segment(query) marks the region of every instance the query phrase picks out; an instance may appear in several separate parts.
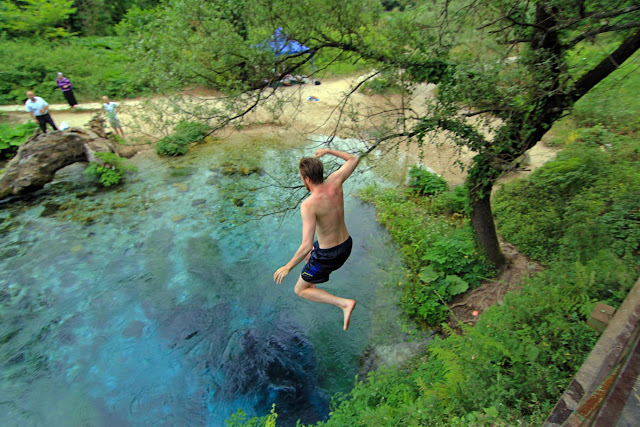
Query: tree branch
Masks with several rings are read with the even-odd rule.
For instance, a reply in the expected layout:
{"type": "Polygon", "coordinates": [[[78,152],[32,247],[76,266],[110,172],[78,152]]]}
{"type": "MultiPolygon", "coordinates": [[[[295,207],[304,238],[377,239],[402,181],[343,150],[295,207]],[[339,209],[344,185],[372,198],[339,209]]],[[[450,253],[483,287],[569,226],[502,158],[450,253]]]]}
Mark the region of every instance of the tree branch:
{"type": "Polygon", "coordinates": [[[619,47],[612,53],[601,61],[599,64],[576,81],[571,92],[571,97],[574,102],[578,100],[596,85],[614,71],[633,54],[640,49],[640,29],[626,39],[625,39],[619,47]]]}
{"type": "Polygon", "coordinates": [[[580,42],[590,37],[600,34],[608,32],[640,27],[640,21],[635,21],[630,23],[615,25],[608,25],[589,31],[583,33],[578,36],[562,47],[567,50],[573,47],[580,42]]]}
{"type": "Polygon", "coordinates": [[[600,19],[614,17],[629,13],[640,9],[640,4],[632,6],[612,11],[586,14],[580,17],[555,26],[549,29],[551,31],[557,31],[568,28],[572,26],[581,21],[588,19],[600,19]]]}

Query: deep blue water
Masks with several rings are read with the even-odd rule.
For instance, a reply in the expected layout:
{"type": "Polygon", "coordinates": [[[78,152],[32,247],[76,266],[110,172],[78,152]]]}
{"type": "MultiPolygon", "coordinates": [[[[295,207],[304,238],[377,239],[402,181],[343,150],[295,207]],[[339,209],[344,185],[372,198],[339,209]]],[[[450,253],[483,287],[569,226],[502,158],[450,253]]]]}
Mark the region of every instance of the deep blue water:
{"type": "Polygon", "coordinates": [[[300,243],[301,231],[298,211],[251,220],[259,210],[292,194],[263,185],[282,173],[297,184],[297,160],[314,150],[279,149],[280,142],[235,139],[198,146],[183,158],[165,160],[149,152],[133,159],[139,170],[124,187],[102,192],[84,177],[79,166],[70,167],[34,199],[0,205],[0,426],[222,426],[226,418],[240,408],[250,415],[266,415],[275,402],[279,425],[294,425],[297,418],[307,423],[327,418],[331,394],[349,391],[353,386],[360,356],[366,348],[392,345],[404,339],[397,322],[397,296],[393,288],[401,271],[399,257],[383,229],[376,223],[374,209],[358,201],[353,194],[356,187],[375,179],[372,175],[350,180],[345,203],[347,225],[354,240],[354,251],[344,267],[333,274],[325,290],[359,301],[348,332],[342,331],[342,312],[337,308],[300,299],[292,291],[302,263],[279,286],[272,283],[273,272],[290,259],[300,243]]]}

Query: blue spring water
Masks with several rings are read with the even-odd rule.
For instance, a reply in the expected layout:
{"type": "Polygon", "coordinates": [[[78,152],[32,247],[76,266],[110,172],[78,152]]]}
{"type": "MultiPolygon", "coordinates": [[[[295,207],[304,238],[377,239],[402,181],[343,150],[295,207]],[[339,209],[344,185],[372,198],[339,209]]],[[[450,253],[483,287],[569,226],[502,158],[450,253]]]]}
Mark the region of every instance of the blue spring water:
{"type": "Polygon", "coordinates": [[[290,259],[300,243],[301,226],[298,212],[255,219],[255,212],[291,192],[260,187],[284,164],[291,164],[290,182],[297,184],[297,159],[314,151],[277,149],[278,144],[249,144],[239,138],[200,146],[181,159],[160,159],[151,154],[135,156],[138,172],[124,187],[100,192],[83,175],[79,166],[70,168],[33,199],[3,204],[0,210],[0,369],[3,380],[0,389],[0,426],[219,426],[240,408],[249,415],[266,415],[275,403],[279,426],[294,425],[297,419],[309,423],[327,418],[331,394],[352,389],[362,352],[371,346],[392,344],[404,339],[397,322],[395,284],[401,271],[399,256],[376,221],[373,208],[358,201],[352,194],[362,182],[356,178],[345,188],[347,225],[354,240],[353,253],[343,268],[333,274],[326,290],[359,301],[348,332],[342,331],[342,312],[337,308],[300,299],[292,291],[302,264],[280,285],[273,284],[273,272],[290,259]],[[229,173],[229,164],[242,165],[258,161],[260,168],[229,173]]]}

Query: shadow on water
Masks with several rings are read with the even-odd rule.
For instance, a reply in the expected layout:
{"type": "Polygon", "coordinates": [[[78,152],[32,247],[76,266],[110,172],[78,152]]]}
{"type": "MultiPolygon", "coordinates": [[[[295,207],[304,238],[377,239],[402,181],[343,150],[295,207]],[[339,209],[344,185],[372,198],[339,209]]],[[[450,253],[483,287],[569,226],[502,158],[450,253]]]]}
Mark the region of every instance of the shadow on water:
{"type": "Polygon", "coordinates": [[[269,216],[259,221],[243,221],[240,212],[250,213],[281,195],[266,195],[274,188],[261,185],[268,179],[264,171],[282,170],[282,164],[293,163],[293,183],[297,178],[292,153],[270,146],[246,145],[240,139],[202,146],[182,159],[161,160],[149,154],[134,158],[139,172],[126,186],[109,191],[96,191],[78,166],[65,170],[36,197],[0,205],[0,374],[0,424],[4,426],[80,425],[105,426],[224,425],[224,420],[241,408],[250,415],[266,415],[275,402],[279,426],[323,420],[328,416],[330,395],[351,390],[362,354],[376,347],[393,346],[405,340],[397,322],[395,284],[401,274],[400,260],[384,231],[375,223],[375,211],[352,197],[357,182],[347,189],[346,221],[354,241],[353,253],[343,268],[333,274],[327,290],[359,301],[349,332],[342,331],[342,314],[337,308],[296,298],[292,290],[301,265],[280,285],[273,284],[272,272],[288,261],[299,245],[301,223],[298,214],[269,216]]]}

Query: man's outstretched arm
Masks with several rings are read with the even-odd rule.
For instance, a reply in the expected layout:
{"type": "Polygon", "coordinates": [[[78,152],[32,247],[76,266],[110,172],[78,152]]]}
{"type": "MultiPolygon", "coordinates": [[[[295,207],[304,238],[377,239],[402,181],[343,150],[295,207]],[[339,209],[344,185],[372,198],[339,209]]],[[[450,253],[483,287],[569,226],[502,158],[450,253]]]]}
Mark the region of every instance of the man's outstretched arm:
{"type": "Polygon", "coordinates": [[[313,240],[315,233],[316,223],[315,214],[304,202],[300,208],[303,226],[302,239],[302,243],[290,261],[284,266],[279,268],[274,274],[274,281],[279,285],[291,270],[302,261],[313,248],[313,240]]]}
{"type": "Polygon", "coordinates": [[[314,157],[318,158],[324,155],[329,154],[340,158],[346,161],[339,169],[331,174],[327,179],[336,180],[342,183],[350,176],[355,169],[358,164],[359,160],[357,156],[342,151],[330,149],[320,149],[316,151],[316,152],[314,157]]]}

